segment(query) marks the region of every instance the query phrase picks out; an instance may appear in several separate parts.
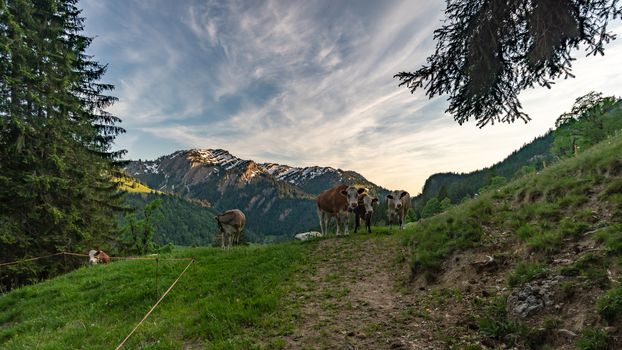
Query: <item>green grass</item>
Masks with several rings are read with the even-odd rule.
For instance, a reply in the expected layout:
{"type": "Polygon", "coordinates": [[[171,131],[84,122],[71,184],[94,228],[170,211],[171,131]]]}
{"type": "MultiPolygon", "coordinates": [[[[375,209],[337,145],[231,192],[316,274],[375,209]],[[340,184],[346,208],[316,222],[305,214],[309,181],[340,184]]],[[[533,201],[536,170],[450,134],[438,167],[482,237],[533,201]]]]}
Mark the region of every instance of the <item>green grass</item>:
{"type": "MultiPolygon", "coordinates": [[[[208,349],[235,349],[278,348],[284,346],[278,336],[291,332],[296,321],[296,303],[288,304],[289,308],[282,309],[283,295],[296,286],[292,274],[304,268],[310,249],[315,243],[294,243],[236,248],[228,251],[212,248],[183,249],[172,254],[178,257],[196,257],[196,262],[181,279],[177,285],[127,343],[127,349],[177,349],[189,344],[208,349]]],[[[155,263],[148,261],[121,261],[106,265],[84,268],[40,284],[21,288],[0,297],[0,349],[112,349],[124,338],[155,302],[155,263]]],[[[172,283],[187,262],[160,261],[159,289],[161,293],[172,283]]]]}
{"type": "Polygon", "coordinates": [[[610,347],[610,339],[608,335],[604,330],[592,327],[588,327],[582,332],[581,337],[577,342],[577,348],[583,350],[608,350],[610,347]]]}
{"type": "Polygon", "coordinates": [[[596,307],[598,312],[607,322],[612,323],[622,318],[622,286],[619,285],[609,290],[606,294],[605,294],[600,297],[596,302],[596,307]]]}
{"type": "Polygon", "coordinates": [[[498,233],[510,231],[513,235],[508,239],[522,242],[542,260],[558,252],[569,242],[582,239],[586,233],[601,229],[598,237],[612,255],[619,255],[622,249],[619,225],[622,217],[622,196],[618,192],[622,185],[618,176],[620,165],[619,155],[622,151],[622,136],[610,138],[575,157],[561,161],[537,173],[525,175],[495,190],[482,193],[477,197],[454,207],[446,212],[424,220],[407,229],[406,245],[410,248],[413,277],[424,273],[429,281],[433,281],[446,257],[457,251],[498,241],[498,233]],[[598,212],[602,207],[612,214],[609,221],[600,221],[598,212]]]}
{"type": "Polygon", "coordinates": [[[530,281],[536,278],[541,277],[545,274],[546,270],[544,264],[540,263],[528,262],[523,262],[518,264],[514,270],[509,274],[508,279],[508,285],[511,287],[515,287],[530,281]]]}

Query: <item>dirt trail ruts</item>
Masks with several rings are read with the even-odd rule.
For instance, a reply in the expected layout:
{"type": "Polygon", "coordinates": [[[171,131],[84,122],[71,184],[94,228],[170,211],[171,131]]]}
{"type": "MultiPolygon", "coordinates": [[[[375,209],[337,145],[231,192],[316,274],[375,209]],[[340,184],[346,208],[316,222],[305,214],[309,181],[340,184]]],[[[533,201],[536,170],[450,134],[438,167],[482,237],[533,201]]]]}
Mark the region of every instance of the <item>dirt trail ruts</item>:
{"type": "Polygon", "coordinates": [[[356,236],[350,237],[326,239],[319,242],[313,254],[311,274],[298,276],[300,287],[290,298],[302,303],[301,319],[292,335],[287,337],[286,349],[437,349],[445,347],[433,340],[434,324],[421,318],[413,299],[414,295],[400,287],[409,274],[405,263],[400,257],[402,248],[397,237],[387,236],[356,236]]]}

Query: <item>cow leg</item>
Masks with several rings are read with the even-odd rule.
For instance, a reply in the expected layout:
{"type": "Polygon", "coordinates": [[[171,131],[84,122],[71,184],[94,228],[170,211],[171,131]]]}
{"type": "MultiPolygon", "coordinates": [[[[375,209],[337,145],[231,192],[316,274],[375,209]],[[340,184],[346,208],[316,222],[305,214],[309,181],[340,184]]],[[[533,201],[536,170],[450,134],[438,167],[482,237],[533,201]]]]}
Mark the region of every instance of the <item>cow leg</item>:
{"type": "Polygon", "coordinates": [[[325,235],[325,231],[326,227],[324,221],[324,212],[318,208],[317,207],[317,211],[320,224],[320,231],[323,237],[325,235]]]}
{"type": "Polygon", "coordinates": [[[357,230],[360,224],[360,219],[359,215],[355,213],[355,224],[354,233],[357,233],[357,230]]]}
{"type": "Polygon", "coordinates": [[[326,212],[322,212],[322,220],[324,229],[324,233],[327,237],[330,233],[331,216],[330,214],[326,212]]]}
{"type": "Polygon", "coordinates": [[[339,236],[340,234],[340,230],[339,232],[340,226],[340,215],[338,212],[335,217],[336,223],[336,236],[339,236]]]}
{"type": "Polygon", "coordinates": [[[348,212],[347,211],[344,215],[344,233],[346,236],[349,235],[349,220],[350,216],[348,212]]]}
{"type": "Polygon", "coordinates": [[[221,230],[221,245],[222,249],[224,249],[226,244],[225,238],[225,234],[224,230],[221,230]]]}
{"type": "Polygon", "coordinates": [[[370,232],[371,234],[371,214],[367,213],[366,214],[365,219],[365,223],[369,234],[370,232]]]}

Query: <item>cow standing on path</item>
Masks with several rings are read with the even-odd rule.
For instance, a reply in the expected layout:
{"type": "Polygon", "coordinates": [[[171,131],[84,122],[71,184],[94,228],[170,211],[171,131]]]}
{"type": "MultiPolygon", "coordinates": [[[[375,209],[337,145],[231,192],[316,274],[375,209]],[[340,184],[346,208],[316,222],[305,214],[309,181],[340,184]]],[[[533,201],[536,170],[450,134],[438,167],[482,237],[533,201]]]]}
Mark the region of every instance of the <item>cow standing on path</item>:
{"type": "Polygon", "coordinates": [[[373,213],[373,204],[378,202],[378,198],[372,197],[367,193],[363,193],[358,196],[358,206],[354,209],[355,217],[355,227],[354,232],[356,233],[358,228],[360,224],[360,219],[364,220],[368,233],[371,233],[371,217],[373,213]]]}
{"type": "Polygon", "coordinates": [[[340,234],[339,227],[342,220],[344,224],[343,230],[345,235],[348,235],[348,218],[349,212],[353,211],[358,205],[358,195],[366,191],[364,188],[357,188],[353,186],[339,185],[324,191],[319,194],[317,198],[317,209],[320,223],[321,233],[324,237],[328,232],[328,224],[331,217],[335,218],[337,223],[336,234],[338,237],[340,234]]]}
{"type": "Polygon", "coordinates": [[[239,244],[241,233],[245,225],[245,215],[240,209],[232,209],[217,215],[215,217],[219,227],[221,235],[222,248],[229,248],[235,245],[239,244]]]}
{"type": "Polygon", "coordinates": [[[391,227],[392,223],[393,217],[396,216],[398,221],[399,227],[402,231],[404,228],[404,220],[407,213],[411,206],[411,199],[409,193],[405,191],[395,191],[388,195],[387,196],[388,209],[389,219],[389,224],[391,227]]]}

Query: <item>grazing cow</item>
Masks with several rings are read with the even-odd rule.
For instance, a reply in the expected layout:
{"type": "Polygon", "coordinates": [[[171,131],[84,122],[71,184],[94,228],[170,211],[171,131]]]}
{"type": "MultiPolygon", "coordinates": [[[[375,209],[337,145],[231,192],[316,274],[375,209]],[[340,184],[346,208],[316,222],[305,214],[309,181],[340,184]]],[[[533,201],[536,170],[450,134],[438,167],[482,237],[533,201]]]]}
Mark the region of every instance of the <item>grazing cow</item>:
{"type": "Polygon", "coordinates": [[[358,206],[354,209],[355,217],[355,227],[354,232],[356,233],[358,228],[360,224],[360,219],[364,220],[368,233],[371,233],[371,217],[373,213],[373,204],[378,202],[378,198],[372,197],[366,193],[363,193],[358,196],[358,206]]]}
{"type": "Polygon", "coordinates": [[[396,216],[398,221],[399,227],[402,231],[404,228],[404,218],[411,206],[411,199],[409,193],[405,191],[395,191],[388,195],[387,196],[388,209],[389,217],[389,224],[392,225],[392,221],[394,216],[396,216]]]}
{"type": "Polygon", "coordinates": [[[216,220],[220,229],[222,246],[224,248],[230,248],[231,246],[239,244],[241,233],[245,225],[245,215],[240,209],[231,209],[215,216],[215,220],[216,220]]]}
{"type": "Polygon", "coordinates": [[[294,237],[295,239],[303,241],[313,238],[320,237],[322,236],[320,232],[314,231],[308,231],[310,232],[305,232],[296,234],[294,237]]]}
{"type": "Polygon", "coordinates": [[[89,262],[92,266],[93,265],[100,263],[106,264],[110,262],[110,257],[104,252],[100,250],[90,250],[89,253],[89,262]]]}
{"type": "Polygon", "coordinates": [[[319,194],[317,198],[317,208],[320,224],[321,234],[325,236],[328,232],[328,224],[331,217],[335,218],[337,224],[336,233],[337,237],[340,233],[339,231],[340,221],[344,221],[344,234],[348,236],[348,218],[349,212],[353,211],[358,206],[358,195],[366,191],[362,188],[357,189],[356,187],[343,185],[339,185],[324,191],[319,194]]]}

